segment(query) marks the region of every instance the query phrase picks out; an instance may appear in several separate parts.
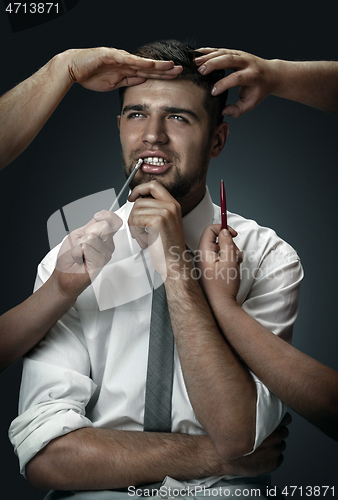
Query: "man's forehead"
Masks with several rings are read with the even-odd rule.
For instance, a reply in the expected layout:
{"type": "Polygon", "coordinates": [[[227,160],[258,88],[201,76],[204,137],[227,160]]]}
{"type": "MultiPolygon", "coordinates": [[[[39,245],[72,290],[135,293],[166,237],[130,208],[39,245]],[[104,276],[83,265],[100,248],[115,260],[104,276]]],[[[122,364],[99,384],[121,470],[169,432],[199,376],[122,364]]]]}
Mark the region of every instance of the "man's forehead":
{"type": "Polygon", "coordinates": [[[177,79],[171,80],[161,80],[149,79],[142,84],[126,88],[124,99],[124,106],[132,104],[133,105],[140,104],[149,107],[156,107],[154,106],[165,107],[174,106],[178,107],[187,106],[196,108],[203,107],[204,97],[204,91],[192,82],[188,80],[177,79]]]}

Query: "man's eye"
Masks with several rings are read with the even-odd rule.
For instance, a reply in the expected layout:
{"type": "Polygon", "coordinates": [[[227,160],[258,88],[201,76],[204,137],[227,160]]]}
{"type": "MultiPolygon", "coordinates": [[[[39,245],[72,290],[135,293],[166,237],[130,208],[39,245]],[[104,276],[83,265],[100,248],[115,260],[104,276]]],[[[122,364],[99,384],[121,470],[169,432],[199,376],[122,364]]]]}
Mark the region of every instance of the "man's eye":
{"type": "Polygon", "coordinates": [[[188,123],[188,120],[183,117],[180,115],[171,115],[170,118],[171,118],[178,121],[183,121],[187,123],[188,123]]]}
{"type": "Polygon", "coordinates": [[[137,118],[145,116],[142,113],[138,112],[132,112],[134,113],[130,113],[128,116],[128,118],[137,118]]]}

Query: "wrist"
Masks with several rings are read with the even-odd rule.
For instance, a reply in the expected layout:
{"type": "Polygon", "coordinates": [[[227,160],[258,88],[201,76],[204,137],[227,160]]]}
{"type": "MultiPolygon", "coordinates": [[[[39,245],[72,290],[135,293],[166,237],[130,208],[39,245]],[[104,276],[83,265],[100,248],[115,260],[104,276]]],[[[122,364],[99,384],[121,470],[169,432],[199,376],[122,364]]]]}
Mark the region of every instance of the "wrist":
{"type": "Polygon", "coordinates": [[[53,296],[53,300],[62,303],[66,306],[71,307],[75,302],[78,296],[78,294],[74,292],[67,292],[62,286],[59,279],[59,272],[55,269],[51,275],[49,279],[45,284],[45,285],[49,284],[50,289],[53,296]]]}
{"type": "Polygon", "coordinates": [[[227,295],[223,293],[221,294],[207,294],[206,292],[207,299],[210,306],[216,317],[217,317],[219,311],[222,318],[231,318],[231,315],[241,308],[240,304],[236,301],[236,296],[231,295],[227,295]]]}
{"type": "Polygon", "coordinates": [[[289,83],[295,70],[297,71],[298,62],[290,61],[275,59],[268,62],[271,63],[271,94],[278,97],[287,98],[287,94],[289,90],[289,83]]]}
{"type": "Polygon", "coordinates": [[[267,70],[266,75],[268,88],[271,95],[279,96],[281,86],[285,69],[284,65],[285,61],[277,59],[273,59],[269,60],[266,60],[267,70]]]}
{"type": "Polygon", "coordinates": [[[73,57],[75,49],[69,49],[65,51],[56,55],[51,59],[50,64],[51,62],[50,68],[52,73],[51,77],[53,81],[57,79],[61,79],[66,91],[68,91],[73,84],[76,80],[76,79],[72,70],[73,62],[73,57]]]}
{"type": "Polygon", "coordinates": [[[196,275],[189,256],[190,252],[184,249],[183,251],[177,254],[177,258],[174,259],[170,257],[166,259],[166,269],[167,279],[170,279],[171,281],[180,280],[186,282],[190,279],[197,279],[196,275]]]}

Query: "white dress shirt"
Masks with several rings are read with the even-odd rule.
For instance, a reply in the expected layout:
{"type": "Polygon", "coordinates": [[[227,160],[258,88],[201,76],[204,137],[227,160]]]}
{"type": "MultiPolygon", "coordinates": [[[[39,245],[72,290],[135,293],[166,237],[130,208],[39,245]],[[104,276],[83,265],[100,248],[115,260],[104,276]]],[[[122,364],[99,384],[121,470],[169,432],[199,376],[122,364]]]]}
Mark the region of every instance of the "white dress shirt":
{"type": "MultiPolygon", "coordinates": [[[[19,458],[22,474],[28,461],[52,439],[83,427],[143,431],[143,424],[152,293],[144,269],[138,244],[129,235],[127,220],[133,204],[128,202],[117,212],[125,223],[114,237],[116,248],[112,260],[95,280],[78,298],[75,304],[57,323],[40,343],[25,359],[19,406],[19,414],[10,427],[9,436],[19,458]],[[104,300],[105,295],[113,297],[112,302],[104,300]],[[120,290],[124,299],[117,304],[120,290]]],[[[238,233],[235,242],[244,255],[241,281],[237,300],[247,312],[271,331],[290,342],[298,308],[299,287],[303,272],[296,252],[270,229],[259,226],[253,221],[228,212],[228,222],[238,233]]],[[[175,351],[175,361],[172,401],[172,432],[205,434],[192,409],[185,386],[177,351],[175,351]]],[[[283,404],[253,375],[257,392],[255,449],[278,425],[285,411],[283,404]]],[[[183,220],[186,244],[193,251],[197,249],[204,228],[209,224],[221,222],[220,208],[213,204],[207,189],[205,197],[183,220]]],[[[59,245],[45,257],[37,269],[36,290],[48,279],[54,269],[59,245]]],[[[202,484],[209,486],[217,481],[219,477],[188,481],[185,484],[202,484]]]]}

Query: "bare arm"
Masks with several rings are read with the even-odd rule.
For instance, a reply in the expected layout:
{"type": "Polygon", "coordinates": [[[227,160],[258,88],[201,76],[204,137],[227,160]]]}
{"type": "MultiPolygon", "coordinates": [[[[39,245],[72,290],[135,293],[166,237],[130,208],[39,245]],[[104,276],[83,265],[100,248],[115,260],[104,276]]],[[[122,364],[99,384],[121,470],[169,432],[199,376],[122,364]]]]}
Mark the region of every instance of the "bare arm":
{"type": "Polygon", "coordinates": [[[182,260],[173,273],[169,274],[165,283],[171,320],[185,382],[191,403],[198,419],[202,426],[207,431],[220,455],[228,459],[244,455],[253,449],[255,438],[256,392],[252,377],[227,344],[221,334],[197,280],[192,277],[192,267],[182,260]]]}
{"type": "Polygon", "coordinates": [[[192,436],[185,434],[152,433],[88,428],[80,429],[52,441],[27,464],[27,477],[33,486],[43,489],[76,489],[83,490],[123,488],[132,485],[148,484],[162,481],[168,475],[178,480],[184,480],[216,475],[237,475],[254,476],[275,470],[282,462],[288,431],[286,427],[291,421],[291,416],[287,415],[276,430],[249,456],[226,462],[218,455],[208,436],[192,436]]]}
{"type": "Polygon", "coordinates": [[[202,48],[198,50],[206,55],[197,58],[196,62],[201,72],[206,74],[216,69],[226,69],[235,70],[230,75],[217,82],[213,94],[217,95],[233,87],[239,86],[239,101],[235,104],[230,104],[225,107],[223,114],[234,117],[238,117],[254,108],[270,94],[302,103],[332,113],[338,113],[338,61],[311,61],[301,62],[278,60],[267,60],[242,51],[223,49],[202,48]]]}
{"type": "Polygon", "coordinates": [[[54,57],[44,66],[40,70],[5,94],[0,99],[0,170],[15,159],[31,142],[46,122],[70,88],[76,81],[88,89],[99,91],[109,91],[122,86],[134,85],[144,82],[146,78],[173,78],[181,71],[181,67],[174,67],[174,63],[169,61],[155,61],[134,56],[124,51],[111,48],[95,48],[91,49],[76,49],[68,50],[54,57]]]}
{"type": "MultiPolygon", "coordinates": [[[[301,352],[276,336],[247,314],[236,301],[238,283],[233,280],[228,284],[224,278],[216,280],[204,280],[203,285],[206,295],[220,327],[229,342],[250,368],[268,388],[289,406],[325,432],[334,439],[338,441],[338,373],[301,352]]],[[[239,273],[239,269],[235,257],[235,251],[231,252],[231,248],[236,248],[230,235],[219,233],[221,226],[216,225],[207,227],[201,239],[200,248],[203,252],[208,250],[214,258],[210,258],[205,261],[210,268],[234,268],[239,273]],[[216,237],[218,233],[221,251],[229,258],[220,260],[217,253],[219,248],[216,244],[216,237]]]]}
{"type": "Polygon", "coordinates": [[[165,282],[170,316],[184,378],[190,400],[199,421],[210,437],[219,454],[225,459],[232,459],[250,452],[253,448],[255,440],[256,391],[252,377],[225,341],[218,328],[198,282],[193,276],[192,267],[185,257],[185,244],[179,203],[174,199],[162,185],[155,181],[135,187],[128,200],[135,202],[129,221],[132,233],[141,246],[145,245],[149,232],[158,231],[161,236],[166,258],[167,278],[165,282]],[[136,229],[146,227],[148,233],[136,229]],[[153,198],[141,198],[150,194],[153,198]],[[175,248],[175,256],[171,251],[175,248]]]}
{"type": "Polygon", "coordinates": [[[0,316],[0,371],[4,370],[36,345],[56,322],[73,304],[78,296],[91,282],[109,260],[114,249],[113,235],[121,225],[121,219],[115,214],[107,211],[103,211],[85,226],[74,231],[64,242],[60,249],[55,270],[43,286],[22,303],[0,316]]]}

